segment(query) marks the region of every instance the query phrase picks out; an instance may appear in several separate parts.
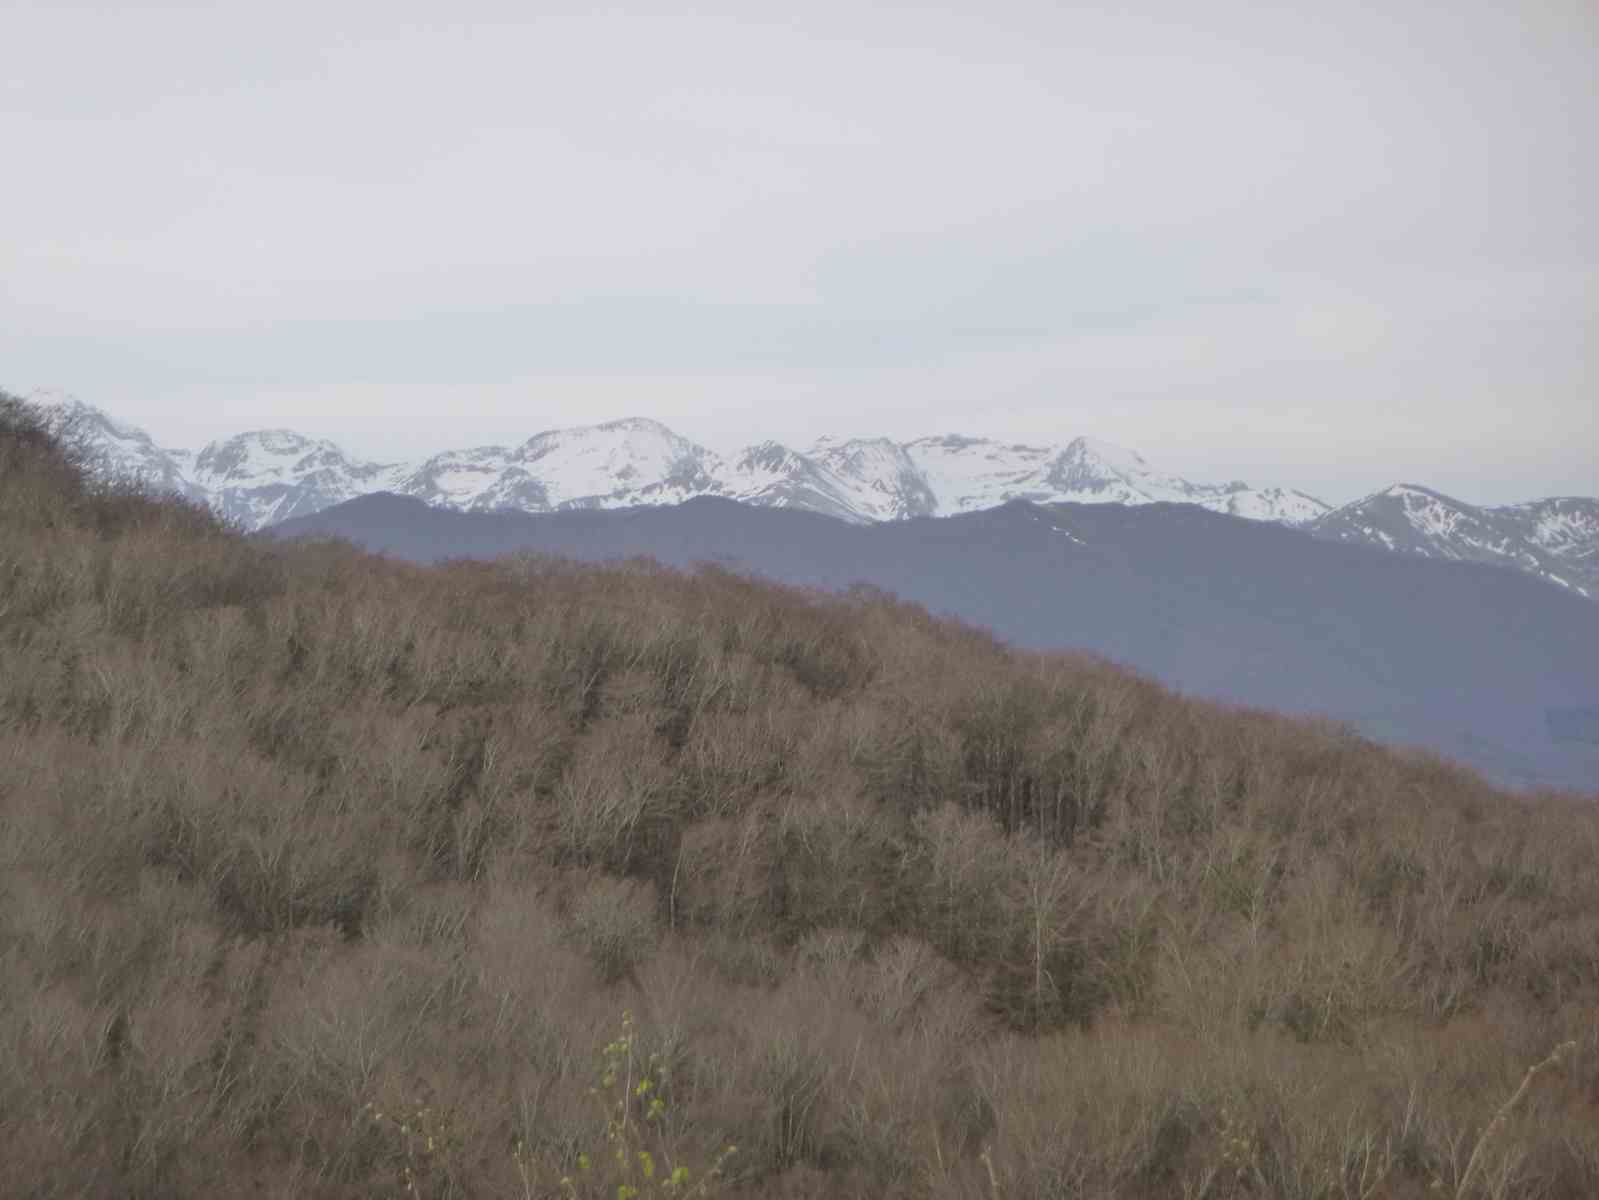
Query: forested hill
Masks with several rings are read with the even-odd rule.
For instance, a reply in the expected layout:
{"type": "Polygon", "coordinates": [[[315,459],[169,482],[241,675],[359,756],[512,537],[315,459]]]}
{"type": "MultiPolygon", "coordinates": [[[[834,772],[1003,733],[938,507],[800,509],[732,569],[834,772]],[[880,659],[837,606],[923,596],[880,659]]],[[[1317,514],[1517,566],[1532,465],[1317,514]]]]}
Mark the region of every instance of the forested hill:
{"type": "Polygon", "coordinates": [[[546,514],[459,513],[388,494],[364,497],[273,528],[276,536],[335,533],[367,548],[426,562],[457,556],[491,558],[523,550],[599,563],[638,555],[684,569],[708,561],[779,582],[841,591],[863,582],[990,631],[1015,646],[1038,650],[1075,649],[1108,657],[1190,694],[1286,712],[1333,717],[1389,744],[1426,746],[1516,786],[1567,786],[1599,793],[1599,742],[1559,736],[1566,714],[1599,707],[1599,606],[1554,585],[1506,568],[1403,555],[1183,505],[1011,504],[978,513],[860,526],[806,512],[764,509],[709,497],[670,507],[546,514]]]}

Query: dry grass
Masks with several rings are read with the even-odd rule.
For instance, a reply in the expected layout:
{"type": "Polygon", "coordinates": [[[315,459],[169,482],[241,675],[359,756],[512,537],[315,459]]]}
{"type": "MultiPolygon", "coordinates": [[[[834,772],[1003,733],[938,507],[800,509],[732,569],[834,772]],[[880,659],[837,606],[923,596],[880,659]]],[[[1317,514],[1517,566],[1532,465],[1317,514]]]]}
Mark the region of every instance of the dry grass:
{"type": "Polygon", "coordinates": [[[1087,657],[1024,655],[877,593],[811,596],[708,570],[689,576],[638,563],[604,570],[536,560],[415,569],[332,543],[281,547],[245,539],[198,509],[84,481],[71,456],[15,402],[0,398],[0,1146],[0,1193],[17,1195],[554,1196],[585,1154],[617,1143],[589,1088],[623,1011],[663,1107],[627,1153],[699,1170],[735,1143],[718,1180],[726,1196],[973,1197],[1594,1197],[1599,1185],[1599,814],[1590,798],[1508,795],[1428,755],[1387,752],[1335,728],[1192,702],[1087,657]]]}

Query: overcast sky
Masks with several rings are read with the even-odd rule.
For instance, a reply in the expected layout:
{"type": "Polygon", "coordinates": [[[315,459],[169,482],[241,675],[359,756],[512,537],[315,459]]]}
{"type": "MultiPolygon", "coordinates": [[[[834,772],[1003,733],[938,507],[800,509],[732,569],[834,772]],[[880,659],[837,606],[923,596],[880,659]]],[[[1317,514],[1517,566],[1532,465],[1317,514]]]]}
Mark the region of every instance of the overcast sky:
{"type": "Polygon", "coordinates": [[[1031,3],[595,3],[227,2],[176,4],[0,0],[0,388],[67,390],[179,446],[259,426],[289,426],[380,458],[525,437],[543,428],[647,414],[718,450],[771,436],[801,446],[823,433],[906,437],[952,431],[1037,442],[1101,436],[1194,479],[1294,485],[1339,503],[1403,478],[1482,503],[1599,490],[1599,15],[1593,0],[1031,3]]]}

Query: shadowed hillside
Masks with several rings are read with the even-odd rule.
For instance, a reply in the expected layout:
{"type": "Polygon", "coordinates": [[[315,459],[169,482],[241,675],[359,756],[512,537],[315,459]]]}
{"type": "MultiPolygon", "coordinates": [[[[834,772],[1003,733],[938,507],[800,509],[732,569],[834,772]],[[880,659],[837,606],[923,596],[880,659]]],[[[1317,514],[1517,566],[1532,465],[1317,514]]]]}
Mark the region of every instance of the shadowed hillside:
{"type": "Polygon", "coordinates": [[[1572,795],[1512,795],[1426,754],[1386,751],[1339,728],[1186,699],[1092,657],[1022,652],[868,588],[826,597],[705,568],[689,574],[638,561],[603,567],[534,558],[421,566],[372,557],[336,541],[283,545],[245,539],[199,509],[84,483],[70,456],[0,397],[0,1195],[42,1196],[454,1196],[1263,1197],[1593,1197],[1599,1177],[1599,807],[1572,795]]]}
{"type": "Polygon", "coordinates": [[[857,527],[807,512],[766,510],[706,497],[676,507],[550,514],[450,512],[397,496],[368,496],[274,528],[280,537],[329,532],[371,549],[425,562],[456,556],[489,558],[524,550],[600,562],[644,554],[664,564],[687,568],[708,560],[781,583],[842,590],[859,580],[993,632],[1012,645],[1036,650],[1077,649],[1100,654],[1193,695],[1346,722],[1388,744],[1426,746],[1512,785],[1568,787],[1599,793],[1599,746],[1552,736],[1550,712],[1599,705],[1599,605],[1503,567],[1432,560],[1321,540],[1300,531],[1208,512],[1191,505],[1008,505],[979,513],[857,527]]]}

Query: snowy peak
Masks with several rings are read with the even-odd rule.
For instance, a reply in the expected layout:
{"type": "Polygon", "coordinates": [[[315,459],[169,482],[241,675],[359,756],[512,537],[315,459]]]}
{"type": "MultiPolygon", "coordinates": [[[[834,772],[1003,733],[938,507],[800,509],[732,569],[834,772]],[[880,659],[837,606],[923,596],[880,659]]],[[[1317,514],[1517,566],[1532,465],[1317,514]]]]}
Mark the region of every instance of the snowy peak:
{"type": "Polygon", "coordinates": [[[1061,456],[1063,460],[1126,475],[1150,474],[1150,469],[1145,459],[1137,452],[1099,440],[1079,436],[1070,442],[1061,456]]]}
{"type": "Polygon", "coordinates": [[[745,449],[734,462],[733,469],[751,473],[766,473],[777,477],[796,470],[815,469],[815,463],[779,442],[768,440],[745,449]]]}
{"type": "Polygon", "coordinates": [[[1089,502],[1104,501],[1133,503],[1189,497],[1197,490],[1185,481],[1156,474],[1139,454],[1109,444],[1080,437],[1071,442],[1053,461],[1045,477],[1047,484],[1067,498],[1089,502]]]}
{"type": "Polygon", "coordinates": [[[304,515],[382,488],[392,478],[393,466],[356,460],[330,441],[311,439],[285,428],[251,431],[209,443],[195,456],[188,479],[224,516],[250,529],[304,515]]]}
{"type": "Polygon", "coordinates": [[[1205,506],[1228,515],[1254,520],[1274,521],[1293,526],[1305,525],[1330,511],[1330,506],[1317,498],[1296,490],[1276,487],[1253,489],[1242,483],[1231,483],[1222,488],[1223,494],[1206,502],[1205,506]]]}
{"type": "Polygon", "coordinates": [[[120,443],[134,444],[144,447],[156,444],[145,431],[116,421],[105,411],[66,393],[46,389],[32,393],[28,399],[44,417],[51,428],[64,432],[70,432],[72,427],[81,427],[98,435],[120,443]]]}
{"type": "Polygon", "coordinates": [[[660,439],[685,445],[693,445],[664,424],[651,418],[637,417],[627,417],[587,427],[577,427],[557,432],[574,433],[588,433],[595,432],[611,434],[633,434],[660,439]]]}
{"type": "Polygon", "coordinates": [[[721,493],[731,499],[767,507],[794,508],[816,512],[854,523],[863,523],[865,519],[858,510],[848,483],[817,460],[774,441],[767,441],[747,448],[731,460],[722,464],[718,477],[721,493]]]}
{"type": "Polygon", "coordinates": [[[1238,481],[1219,485],[1198,484],[1155,470],[1140,453],[1106,442],[1081,436],[1061,447],[1003,443],[961,436],[918,439],[905,446],[939,499],[938,515],[975,511],[1019,499],[1041,504],[1066,502],[1140,504],[1159,502],[1193,503],[1229,515],[1296,525],[1328,512],[1330,506],[1304,493],[1280,488],[1254,489],[1238,481]]]}
{"type": "Polygon", "coordinates": [[[713,476],[716,457],[658,422],[643,418],[631,418],[602,424],[542,431],[515,447],[487,446],[438,454],[402,472],[392,490],[436,505],[478,511],[508,508],[538,513],[568,508],[608,508],[653,503],[677,503],[699,494],[720,494],[713,476]]]}
{"type": "Polygon", "coordinates": [[[1307,493],[1281,488],[1256,489],[1239,480],[1220,484],[1199,484],[1156,470],[1137,452],[1094,439],[1081,438],[1074,440],[1051,466],[1046,481],[1061,493],[1061,498],[1087,502],[1112,502],[1128,504],[1159,502],[1190,503],[1227,515],[1299,526],[1331,510],[1329,505],[1307,493]]]}
{"type": "Polygon", "coordinates": [[[1318,532],[1335,535],[1341,540],[1377,540],[1390,549],[1399,549],[1434,557],[1459,558],[1458,538],[1465,536],[1479,541],[1491,536],[1491,524],[1486,511],[1418,485],[1399,483],[1331,512],[1314,523],[1318,532]]]}
{"type": "Polygon", "coordinates": [[[1429,557],[1508,566],[1534,575],[1579,594],[1599,598],[1599,501],[1583,498],[1560,498],[1500,507],[1475,506],[1417,484],[1399,483],[1327,514],[1305,526],[1317,536],[1429,557]]]}
{"type": "Polygon", "coordinates": [[[353,471],[359,469],[330,441],[314,441],[288,429],[252,431],[208,444],[196,457],[193,470],[194,481],[206,487],[218,487],[242,481],[254,483],[291,478],[318,471],[342,470],[353,471]]]}
{"type": "Polygon", "coordinates": [[[190,452],[159,447],[146,431],[116,421],[102,409],[60,392],[38,391],[28,397],[58,436],[85,455],[94,473],[104,479],[135,481],[154,491],[202,498],[187,478],[192,456],[190,452]]]}
{"type": "Polygon", "coordinates": [[[517,452],[504,446],[486,446],[438,454],[402,470],[391,490],[431,505],[467,511],[482,511],[508,507],[534,512],[548,511],[550,507],[545,489],[515,462],[517,452]]]}
{"type": "Polygon", "coordinates": [[[719,463],[711,452],[651,419],[631,418],[598,425],[546,431],[527,440],[518,451],[515,462],[525,470],[536,471],[554,508],[618,507],[647,503],[679,503],[696,495],[720,493],[714,476],[719,463]]]}
{"type": "Polygon", "coordinates": [[[1052,447],[1011,444],[960,435],[915,439],[904,447],[939,501],[936,515],[951,515],[993,507],[1014,500],[1046,501],[1052,496],[1042,476],[1058,451],[1052,447]]]}
{"type": "Polygon", "coordinates": [[[894,520],[935,514],[939,500],[905,446],[885,438],[839,440],[824,437],[816,443],[809,456],[839,480],[848,493],[855,511],[866,520],[894,520]]]}

